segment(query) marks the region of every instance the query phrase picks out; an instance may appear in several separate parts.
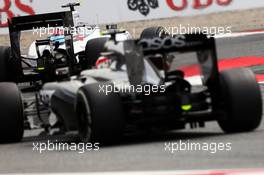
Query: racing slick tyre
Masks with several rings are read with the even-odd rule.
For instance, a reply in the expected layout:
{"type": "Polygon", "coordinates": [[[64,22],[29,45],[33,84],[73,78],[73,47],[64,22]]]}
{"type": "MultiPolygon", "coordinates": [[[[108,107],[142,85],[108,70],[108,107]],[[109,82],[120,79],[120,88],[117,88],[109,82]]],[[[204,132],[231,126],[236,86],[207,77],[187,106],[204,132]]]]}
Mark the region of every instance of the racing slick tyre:
{"type": "Polygon", "coordinates": [[[24,131],[24,122],[23,105],[20,91],[15,83],[0,83],[0,120],[1,118],[0,127],[0,142],[3,143],[19,142],[22,139],[24,131]]]}
{"type": "Polygon", "coordinates": [[[100,56],[101,52],[104,52],[105,50],[105,46],[104,48],[106,41],[107,43],[108,38],[104,37],[102,38],[97,38],[89,40],[86,45],[85,51],[85,55],[87,59],[88,66],[92,66],[91,67],[95,66],[96,62],[100,56]]]}
{"type": "MultiPolygon", "coordinates": [[[[142,33],[141,34],[140,39],[144,39],[161,38],[166,38],[164,37],[168,36],[164,27],[159,26],[157,27],[151,27],[144,29],[142,33]]],[[[163,62],[167,59],[163,59],[163,57],[161,57],[158,59],[155,57],[150,57],[149,60],[155,65],[158,70],[163,70],[163,69],[167,70],[169,69],[171,64],[170,61],[163,62]]]]}
{"type": "Polygon", "coordinates": [[[8,62],[10,55],[10,47],[0,46],[0,82],[4,82],[9,81],[8,74],[8,62]]]}
{"type": "Polygon", "coordinates": [[[254,73],[250,70],[246,68],[242,68],[240,69],[236,69],[225,71],[220,74],[221,89],[223,94],[221,95],[224,97],[225,111],[226,115],[225,119],[219,119],[218,122],[223,131],[228,133],[245,132],[253,131],[255,129],[260,125],[262,117],[262,101],[260,88],[256,80],[254,73]]]}
{"type": "Polygon", "coordinates": [[[76,105],[76,112],[78,120],[79,135],[82,142],[88,142],[104,144],[112,144],[117,142],[122,137],[124,126],[123,110],[120,97],[117,93],[111,93],[107,95],[103,92],[99,92],[99,87],[105,87],[109,85],[113,87],[113,85],[109,83],[97,83],[93,84],[86,85],[80,88],[77,94],[76,105]]]}
{"type": "Polygon", "coordinates": [[[149,39],[157,37],[161,37],[162,38],[166,36],[167,36],[166,32],[164,27],[159,26],[157,27],[150,27],[143,30],[140,37],[142,39],[149,39]]]}

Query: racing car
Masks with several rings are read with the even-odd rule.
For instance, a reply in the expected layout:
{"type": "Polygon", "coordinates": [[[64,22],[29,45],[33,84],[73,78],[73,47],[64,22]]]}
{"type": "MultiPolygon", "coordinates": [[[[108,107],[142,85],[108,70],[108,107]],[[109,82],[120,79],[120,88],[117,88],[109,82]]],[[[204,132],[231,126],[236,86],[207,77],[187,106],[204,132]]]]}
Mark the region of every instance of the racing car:
{"type": "MultiPolygon", "coordinates": [[[[192,128],[199,127],[204,127],[207,121],[217,121],[222,129],[228,133],[253,131],[259,126],[262,118],[262,102],[260,88],[252,71],[244,68],[219,72],[215,42],[214,38],[201,34],[191,34],[159,37],[142,38],[138,40],[132,40],[117,41],[116,36],[123,31],[110,30],[104,34],[112,36],[104,43],[104,49],[100,51],[100,56],[97,60],[98,68],[79,71],[75,72],[74,55],[71,35],[65,35],[67,65],[56,64],[52,66],[40,66],[40,70],[52,70],[52,75],[45,76],[41,84],[37,80],[30,79],[34,86],[30,88],[22,89],[23,93],[34,90],[36,98],[36,102],[28,102],[30,99],[21,98],[21,93],[14,83],[0,83],[0,111],[2,119],[0,126],[0,135],[1,141],[21,141],[23,133],[24,117],[36,114],[42,122],[42,126],[49,132],[54,128],[58,129],[63,134],[76,132],[82,142],[114,143],[126,133],[156,128],[164,131],[180,129],[184,129],[188,123],[192,128]],[[158,70],[151,60],[163,58],[165,63],[167,58],[175,58],[181,53],[195,52],[201,69],[203,86],[193,87],[185,78],[184,71],[167,69],[164,63],[163,71],[158,70]],[[43,120],[44,115],[53,118],[52,122],[43,120]],[[28,109],[35,103],[35,113],[28,109]],[[47,81],[47,77],[58,77],[55,79],[47,81]]],[[[18,17],[11,22],[18,25],[10,25],[12,50],[12,59],[17,58],[17,32],[13,32],[20,28],[28,28],[27,24],[21,24],[18,17]]],[[[64,20],[60,21],[62,26],[69,26],[69,12],[58,13],[46,15],[43,19],[55,21],[54,16],[60,19],[62,15],[64,20]]],[[[39,63],[47,62],[50,58],[43,54],[39,63]]],[[[52,50],[59,51],[55,44],[52,50]]],[[[61,53],[58,59],[62,58],[61,53]]],[[[46,74],[42,73],[41,78],[46,74]]],[[[24,75],[19,80],[23,79],[24,75]]]]}
{"type": "MultiPolygon", "coordinates": [[[[188,34],[182,35],[143,39],[138,41],[134,40],[127,40],[122,42],[108,41],[105,46],[109,52],[101,54],[112,61],[107,69],[89,70],[84,71],[80,74],[87,79],[78,89],[74,94],[75,108],[74,112],[78,120],[76,127],[82,141],[114,142],[120,138],[124,133],[155,128],[164,131],[180,129],[186,128],[186,124],[190,124],[191,128],[204,127],[206,122],[211,121],[217,121],[222,129],[225,133],[247,132],[255,130],[261,124],[262,114],[262,101],[260,88],[252,71],[246,68],[233,69],[219,72],[215,42],[215,39],[202,34],[188,34]],[[176,57],[180,54],[191,52],[196,53],[201,72],[203,85],[198,87],[192,86],[185,78],[184,72],[180,70],[167,70],[165,63],[163,73],[158,70],[152,63],[153,58],[166,58],[176,57]]],[[[65,98],[68,90],[64,88],[54,93],[50,104],[55,104],[65,98]]],[[[62,116],[66,116],[58,105],[52,107],[62,116]]]]}
{"type": "MultiPolygon", "coordinates": [[[[96,55],[100,52],[95,52],[89,53],[86,51],[91,50],[101,50],[103,44],[110,36],[103,35],[104,32],[111,29],[118,29],[118,26],[115,24],[106,25],[106,29],[105,30],[96,25],[90,25],[80,21],[80,15],[75,8],[81,5],[79,3],[69,3],[61,7],[63,8],[70,8],[72,13],[73,21],[74,26],[71,29],[71,34],[73,35],[73,39],[74,53],[80,56],[90,57],[89,61],[93,64],[94,57],[98,57],[100,55],[96,55]]],[[[65,49],[64,41],[65,43],[64,34],[64,30],[62,26],[56,26],[48,31],[44,34],[40,33],[43,31],[38,31],[37,35],[45,35],[46,33],[51,34],[47,39],[53,42],[57,42],[60,49],[65,49]]],[[[30,46],[26,57],[33,59],[38,59],[39,55],[36,48],[36,40],[30,46]]],[[[117,36],[117,40],[120,41],[133,38],[129,32],[122,29],[124,31],[117,36]]],[[[38,47],[39,52],[43,52],[45,50],[50,49],[49,45],[43,45],[38,47]]],[[[32,65],[37,63],[34,61],[28,60],[32,65]]],[[[49,30],[49,25],[48,28],[49,30]]]]}
{"type": "MultiPolygon", "coordinates": [[[[1,118],[3,121],[0,125],[0,142],[16,142],[22,139],[24,129],[44,128],[47,133],[50,133],[53,126],[48,120],[52,115],[50,106],[45,103],[45,96],[40,96],[40,91],[46,83],[55,82],[70,81],[72,76],[79,76],[82,70],[91,68],[96,65],[97,60],[101,51],[103,51],[105,42],[114,36],[116,40],[121,41],[131,36],[124,30],[117,29],[116,25],[108,25],[106,31],[92,37],[93,33],[86,38],[87,42],[84,51],[80,51],[75,41],[75,33],[71,33],[72,27],[77,28],[74,19],[75,12],[74,7],[79,4],[69,4],[63,7],[70,7],[71,11],[60,12],[28,16],[15,17],[9,20],[9,31],[11,47],[0,46],[0,97],[1,105],[0,103],[1,118]],[[53,35],[45,39],[36,40],[30,48],[35,50],[33,54],[23,55],[21,53],[20,37],[22,32],[32,31],[36,28],[41,28],[48,27],[60,28],[62,32],[58,35],[53,35]],[[118,31],[118,36],[110,32],[108,31],[118,31]],[[36,126],[34,120],[36,117],[39,120],[36,126]]],[[[59,125],[58,122],[54,122],[54,126],[59,125]]],[[[85,28],[88,26],[82,26],[85,28]]]]}
{"type": "MultiPolygon", "coordinates": [[[[15,17],[9,20],[9,34],[11,47],[0,46],[0,78],[2,95],[1,99],[4,104],[1,104],[1,117],[4,121],[1,126],[0,141],[14,141],[21,140],[24,128],[33,128],[28,122],[30,117],[37,115],[42,122],[41,116],[49,115],[49,110],[47,110],[39,100],[38,92],[46,82],[59,81],[67,79],[73,75],[78,75],[81,70],[91,68],[97,59],[99,52],[103,45],[111,36],[107,35],[98,34],[99,31],[103,33],[99,28],[94,28],[90,34],[85,36],[81,45],[75,38],[77,34],[71,32],[73,28],[90,28],[87,26],[76,26],[74,16],[76,12],[73,7],[80,4],[73,3],[65,5],[64,7],[70,7],[71,11],[67,11],[29,16],[15,17]],[[53,35],[45,39],[41,39],[37,40],[32,44],[28,55],[22,55],[20,42],[20,37],[23,32],[32,31],[37,28],[43,27],[58,28],[63,32],[58,35],[53,35]],[[12,91],[12,94],[5,93],[6,89],[12,91]],[[23,102],[20,98],[20,90],[23,96],[23,102]],[[14,130],[6,134],[8,128],[14,130]],[[13,105],[18,105],[13,109],[13,105]],[[14,113],[10,114],[11,110],[14,113]],[[33,47],[35,50],[31,51],[33,47]],[[12,129],[14,125],[15,130],[12,129]],[[22,108],[24,112],[21,112],[22,108]]],[[[107,25],[106,31],[111,30],[116,30],[121,31],[119,37],[122,40],[130,37],[127,31],[117,29],[116,25],[107,25]]],[[[43,124],[40,127],[49,128],[43,124]]]]}

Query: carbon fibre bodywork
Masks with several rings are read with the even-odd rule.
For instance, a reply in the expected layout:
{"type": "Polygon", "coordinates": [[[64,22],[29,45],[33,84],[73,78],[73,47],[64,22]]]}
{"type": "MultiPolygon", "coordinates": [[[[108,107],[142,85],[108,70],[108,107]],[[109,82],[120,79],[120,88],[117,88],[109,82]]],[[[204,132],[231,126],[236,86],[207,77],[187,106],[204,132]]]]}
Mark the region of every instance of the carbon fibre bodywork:
{"type": "MultiPolygon", "coordinates": [[[[210,111],[211,107],[217,106],[219,90],[219,79],[214,38],[208,38],[203,35],[184,35],[184,45],[179,47],[176,45],[164,45],[157,49],[156,40],[128,40],[120,42],[108,41],[105,46],[108,51],[108,55],[112,62],[110,68],[86,70],[81,72],[80,76],[71,78],[72,80],[65,82],[49,83],[44,86],[41,93],[43,95],[52,88],[54,91],[50,98],[51,109],[60,119],[67,130],[76,130],[78,126],[74,111],[76,107],[74,103],[78,89],[83,86],[103,82],[109,82],[115,85],[124,103],[124,109],[126,109],[126,121],[131,121],[133,110],[132,108],[140,109],[142,113],[138,117],[139,121],[143,122],[144,127],[146,121],[156,120],[150,125],[157,126],[167,126],[177,130],[183,128],[186,122],[194,123],[198,122],[203,127],[202,123],[209,120],[215,120],[216,118],[212,118],[212,114],[218,114],[214,111],[210,111]],[[148,58],[152,55],[173,53],[175,52],[179,53],[192,52],[196,52],[198,60],[200,64],[203,75],[203,82],[207,90],[194,94],[191,93],[191,84],[185,80],[181,72],[164,73],[158,71],[148,58]],[[128,86],[138,86],[146,84],[161,86],[164,85],[168,92],[164,94],[160,93],[150,93],[148,97],[136,92],[130,92],[128,86]],[[158,108],[153,103],[163,104],[167,104],[166,110],[157,111],[158,108]],[[181,108],[184,104],[193,106],[193,111],[185,111],[181,108]],[[211,94],[213,106],[206,102],[208,92],[211,94]],[[135,101],[141,101],[140,106],[134,105],[135,101]],[[205,113],[194,114],[198,111],[202,111],[205,113]],[[165,121],[163,116],[168,116],[165,121]],[[173,126],[169,125],[174,122],[173,126]],[[199,117],[194,117],[196,114],[199,117]]],[[[97,90],[100,91],[100,86],[97,90]]]]}

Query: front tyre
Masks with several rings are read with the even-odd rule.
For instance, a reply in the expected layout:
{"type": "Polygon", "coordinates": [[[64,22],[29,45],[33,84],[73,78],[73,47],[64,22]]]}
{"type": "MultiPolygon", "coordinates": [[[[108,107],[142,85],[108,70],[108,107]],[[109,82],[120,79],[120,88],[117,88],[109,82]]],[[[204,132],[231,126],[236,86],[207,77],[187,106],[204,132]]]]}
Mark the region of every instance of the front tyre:
{"type": "Polygon", "coordinates": [[[241,132],[247,132],[255,130],[259,126],[261,122],[262,116],[262,101],[260,88],[256,80],[254,73],[250,70],[245,68],[236,69],[225,71],[220,74],[221,86],[222,94],[224,101],[224,108],[226,115],[226,119],[219,119],[218,123],[222,129],[224,131],[228,133],[241,132]]]}
{"type": "Polygon", "coordinates": [[[77,94],[76,105],[76,112],[78,120],[79,130],[79,135],[82,142],[88,142],[104,144],[106,143],[109,144],[117,142],[121,137],[123,133],[124,125],[123,110],[120,97],[117,93],[111,93],[107,95],[105,93],[99,92],[99,87],[111,85],[110,83],[98,83],[86,85],[80,88],[77,94]]]}

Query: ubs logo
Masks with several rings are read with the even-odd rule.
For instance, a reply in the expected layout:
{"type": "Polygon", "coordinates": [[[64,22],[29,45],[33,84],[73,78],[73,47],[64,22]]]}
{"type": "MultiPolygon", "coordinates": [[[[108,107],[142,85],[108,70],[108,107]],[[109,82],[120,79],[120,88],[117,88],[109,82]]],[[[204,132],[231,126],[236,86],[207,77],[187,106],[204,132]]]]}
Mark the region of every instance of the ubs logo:
{"type": "Polygon", "coordinates": [[[128,0],[127,3],[129,9],[133,11],[137,11],[138,10],[142,15],[146,16],[150,13],[150,9],[155,9],[159,7],[159,3],[158,0],[128,0]]]}

